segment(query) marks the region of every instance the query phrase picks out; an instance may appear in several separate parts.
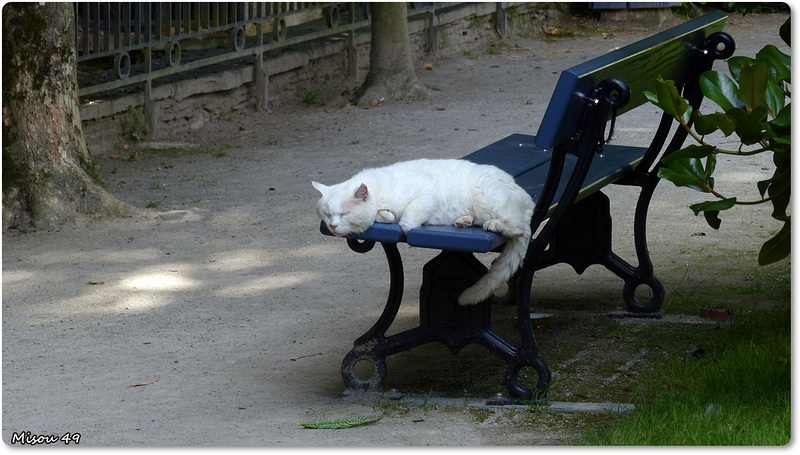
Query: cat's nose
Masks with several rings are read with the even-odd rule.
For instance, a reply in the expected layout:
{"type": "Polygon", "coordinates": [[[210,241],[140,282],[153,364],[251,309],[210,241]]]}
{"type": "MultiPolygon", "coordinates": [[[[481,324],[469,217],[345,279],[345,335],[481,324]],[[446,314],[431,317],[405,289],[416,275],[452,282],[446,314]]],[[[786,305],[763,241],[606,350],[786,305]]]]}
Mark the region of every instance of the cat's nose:
{"type": "Polygon", "coordinates": [[[335,234],[335,231],[338,226],[338,224],[330,224],[329,226],[332,232],[333,231],[335,234]]]}

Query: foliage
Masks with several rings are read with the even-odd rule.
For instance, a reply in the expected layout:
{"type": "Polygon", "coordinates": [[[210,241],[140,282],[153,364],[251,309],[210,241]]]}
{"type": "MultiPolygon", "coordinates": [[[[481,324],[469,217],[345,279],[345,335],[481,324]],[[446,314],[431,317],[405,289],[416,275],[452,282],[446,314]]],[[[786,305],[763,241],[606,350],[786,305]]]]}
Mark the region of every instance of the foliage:
{"type": "MultiPolygon", "coordinates": [[[[722,110],[709,114],[694,110],[677,90],[673,81],[658,79],[655,93],[645,92],[648,99],[669,115],[674,117],[696,142],[663,158],[658,176],[671,181],[675,184],[713,195],[717,199],[689,206],[696,216],[702,211],[708,223],[714,229],[720,228],[719,212],[740,205],[748,205],[772,202],[772,217],[784,223],[782,229],[762,246],[758,259],[760,266],[789,257],[791,244],[791,215],[787,213],[791,191],[791,93],[789,87],[791,80],[791,57],[772,45],[766,45],[754,58],[739,56],[728,59],[728,65],[732,79],[719,71],[707,71],[701,75],[699,82],[702,93],[722,110]],[[719,154],[744,157],[771,151],[775,169],[771,178],[756,183],[761,199],[744,202],[735,196],[724,195],[714,189],[714,175],[719,154]],[[705,136],[718,132],[727,137],[735,133],[740,144],[737,150],[728,150],[710,143],[705,136]]],[[[781,28],[781,37],[789,44],[786,32],[789,28],[785,23],[781,28]]]]}
{"type": "Polygon", "coordinates": [[[367,419],[366,415],[360,415],[353,418],[349,418],[326,421],[302,423],[297,424],[309,429],[343,429],[370,424],[380,420],[380,418],[371,419],[367,419]]]}
{"type": "Polygon", "coordinates": [[[146,121],[145,117],[132,105],[129,108],[125,118],[124,130],[129,134],[137,141],[143,141],[150,133],[150,128],[146,121]]]}

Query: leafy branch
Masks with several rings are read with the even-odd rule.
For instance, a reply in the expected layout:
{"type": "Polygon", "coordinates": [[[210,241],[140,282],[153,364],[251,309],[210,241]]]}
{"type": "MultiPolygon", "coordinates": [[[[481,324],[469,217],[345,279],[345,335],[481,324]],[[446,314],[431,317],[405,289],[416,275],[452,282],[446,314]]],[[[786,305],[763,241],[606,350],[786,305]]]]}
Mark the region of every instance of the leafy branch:
{"type": "MultiPolygon", "coordinates": [[[[702,212],[711,228],[718,229],[721,224],[719,213],[738,205],[773,203],[772,217],[784,223],[782,229],[762,246],[758,260],[761,265],[776,262],[789,256],[791,247],[791,215],[787,213],[791,192],[791,57],[772,45],[767,45],[758,52],[754,58],[739,56],[727,60],[731,77],[717,71],[706,71],[699,79],[699,86],[704,96],[721,109],[707,115],[693,108],[680,94],[673,81],[657,79],[655,92],[645,92],[648,100],[676,119],[696,143],[687,146],[663,158],[658,173],[659,177],[669,180],[678,186],[684,186],[714,196],[713,200],[691,205],[690,209],[697,215],[702,212]],[[775,170],[769,179],[757,182],[761,200],[745,201],[724,195],[715,190],[714,172],[719,154],[746,157],[771,151],[775,170]],[[740,145],[736,150],[725,149],[711,143],[705,137],[718,131],[726,138],[735,133],[740,145]]],[[[788,45],[788,19],[782,28],[780,35],[788,45]]]]}

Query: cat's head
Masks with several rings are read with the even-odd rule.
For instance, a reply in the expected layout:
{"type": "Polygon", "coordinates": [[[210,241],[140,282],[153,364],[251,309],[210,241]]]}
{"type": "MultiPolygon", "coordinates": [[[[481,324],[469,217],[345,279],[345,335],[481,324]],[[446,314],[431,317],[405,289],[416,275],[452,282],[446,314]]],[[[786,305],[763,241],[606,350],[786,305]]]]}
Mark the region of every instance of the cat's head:
{"type": "Polygon", "coordinates": [[[337,236],[345,236],[349,234],[355,234],[364,232],[374,223],[377,210],[373,204],[366,185],[362,183],[356,188],[347,182],[336,185],[327,186],[317,182],[311,183],[322,195],[317,204],[317,213],[327,226],[330,232],[337,236]]]}

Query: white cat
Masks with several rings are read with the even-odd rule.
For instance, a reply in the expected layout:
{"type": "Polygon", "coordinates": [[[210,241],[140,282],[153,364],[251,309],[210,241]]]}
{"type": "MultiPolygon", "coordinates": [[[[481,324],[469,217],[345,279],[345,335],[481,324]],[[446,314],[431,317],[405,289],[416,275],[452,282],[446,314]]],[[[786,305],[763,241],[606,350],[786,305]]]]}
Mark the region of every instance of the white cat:
{"type": "Polygon", "coordinates": [[[530,222],[534,207],[534,203],[528,193],[515,183],[513,177],[495,166],[480,165],[463,160],[448,159],[438,160],[422,159],[402,162],[381,168],[365,169],[346,181],[330,186],[311,182],[322,195],[317,204],[318,214],[333,234],[339,236],[364,232],[374,223],[398,223],[404,233],[422,225],[455,225],[461,227],[480,225],[485,230],[497,233],[507,238],[507,242],[501,254],[493,262],[488,272],[472,286],[462,293],[458,300],[461,305],[472,305],[484,301],[496,289],[508,280],[522,263],[531,237],[530,222]]]}

